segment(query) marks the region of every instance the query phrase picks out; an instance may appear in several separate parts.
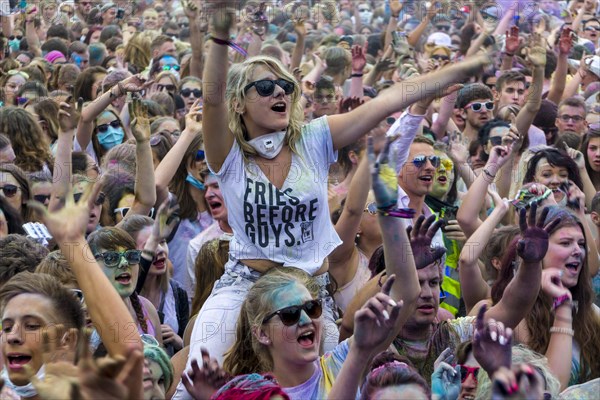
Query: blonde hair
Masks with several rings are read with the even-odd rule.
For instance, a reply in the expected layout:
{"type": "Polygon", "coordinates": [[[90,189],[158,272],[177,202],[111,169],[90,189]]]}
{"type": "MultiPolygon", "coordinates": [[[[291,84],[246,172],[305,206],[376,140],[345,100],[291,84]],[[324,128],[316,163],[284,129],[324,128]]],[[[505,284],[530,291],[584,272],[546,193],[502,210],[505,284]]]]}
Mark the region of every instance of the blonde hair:
{"type": "Polygon", "coordinates": [[[241,307],[236,330],[236,340],[232,346],[225,355],[223,366],[225,370],[233,376],[257,372],[262,373],[272,371],[273,367],[273,360],[268,347],[259,342],[253,331],[262,327],[265,317],[273,311],[273,298],[279,293],[288,289],[290,285],[295,283],[304,286],[315,300],[318,296],[319,286],[316,280],[305,272],[299,269],[291,267],[277,267],[272,269],[260,278],[256,282],[250,289],[246,298],[241,307]]]}
{"type": "Polygon", "coordinates": [[[291,107],[290,120],[287,129],[286,142],[292,151],[296,153],[296,144],[300,138],[304,115],[299,99],[301,94],[299,86],[296,80],[279,61],[271,57],[265,56],[258,56],[250,58],[239,64],[234,64],[230,70],[227,78],[226,101],[229,118],[229,127],[232,132],[235,139],[240,147],[245,158],[251,155],[258,155],[255,149],[248,144],[248,132],[241,115],[237,110],[244,109],[246,100],[246,95],[244,91],[245,86],[251,82],[253,73],[257,67],[261,66],[271,71],[278,77],[294,83],[294,90],[291,96],[291,107]]]}

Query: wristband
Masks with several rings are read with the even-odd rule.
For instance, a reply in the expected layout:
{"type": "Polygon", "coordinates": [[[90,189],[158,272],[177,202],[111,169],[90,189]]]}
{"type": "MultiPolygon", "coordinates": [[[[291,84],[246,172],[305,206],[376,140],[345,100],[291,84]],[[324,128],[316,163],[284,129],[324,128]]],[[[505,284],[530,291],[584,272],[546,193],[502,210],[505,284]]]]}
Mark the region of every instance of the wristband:
{"type": "Polygon", "coordinates": [[[490,173],[487,169],[488,168],[483,168],[482,170],[484,174],[492,179],[492,180],[496,178],[496,176],[490,173]]]}
{"type": "Polygon", "coordinates": [[[245,49],[244,49],[240,46],[232,41],[228,40],[225,40],[213,37],[214,36],[209,36],[208,39],[219,45],[225,46],[229,46],[230,47],[243,56],[247,58],[248,54],[245,49]]]}
{"type": "Polygon", "coordinates": [[[554,326],[550,328],[550,333],[554,333],[565,334],[573,337],[574,335],[574,330],[570,328],[562,327],[554,327],[554,326]]]}
{"type": "Polygon", "coordinates": [[[411,208],[401,208],[391,207],[393,208],[382,209],[378,208],[378,212],[380,215],[393,217],[407,219],[411,219],[415,217],[416,211],[411,208]]]}
{"type": "Polygon", "coordinates": [[[566,303],[571,301],[571,298],[566,294],[563,295],[558,297],[554,299],[553,304],[553,310],[555,310],[559,307],[566,303]]]}

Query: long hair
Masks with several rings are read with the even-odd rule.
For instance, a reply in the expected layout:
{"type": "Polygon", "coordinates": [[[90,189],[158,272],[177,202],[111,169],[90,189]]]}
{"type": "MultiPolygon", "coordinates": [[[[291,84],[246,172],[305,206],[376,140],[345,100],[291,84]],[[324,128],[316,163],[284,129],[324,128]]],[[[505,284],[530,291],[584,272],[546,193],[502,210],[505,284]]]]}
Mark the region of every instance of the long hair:
{"type": "MultiPolygon", "coordinates": [[[[137,240],[139,233],[145,228],[154,226],[154,220],[148,216],[138,215],[130,215],[117,226],[127,232],[134,240],[137,244],[137,240]]],[[[166,272],[159,277],[159,286],[162,293],[167,293],[169,285],[169,281],[171,276],[169,269],[167,267],[166,272]]],[[[140,294],[144,295],[144,291],[142,287],[140,294]]],[[[143,248],[138,248],[138,250],[143,250],[143,248]]]]}
{"type": "Polygon", "coordinates": [[[7,225],[8,230],[8,234],[15,234],[26,235],[26,231],[22,228],[23,220],[21,214],[10,204],[4,196],[0,196],[0,212],[4,215],[7,225]]]}
{"type": "Polygon", "coordinates": [[[15,164],[27,172],[35,172],[43,169],[45,166],[52,170],[53,167],[53,158],[51,154],[49,144],[41,128],[37,122],[29,112],[22,108],[12,107],[5,107],[0,114],[0,131],[8,136],[15,152],[15,164]]]}
{"type": "Polygon", "coordinates": [[[135,177],[124,169],[113,168],[108,170],[103,176],[102,180],[103,184],[102,190],[106,194],[106,198],[108,203],[108,207],[104,207],[102,213],[102,226],[114,226],[116,223],[116,218],[114,210],[117,208],[120,201],[125,195],[133,195],[135,192],[135,177]]]}
{"type": "Polygon", "coordinates": [[[573,181],[582,191],[583,189],[583,183],[576,163],[564,151],[553,148],[545,148],[535,152],[535,153],[528,162],[527,169],[523,180],[523,184],[535,182],[535,174],[538,163],[544,157],[552,167],[565,167],[569,176],[569,180],[573,181]]]}
{"type": "Polygon", "coordinates": [[[56,141],[58,138],[58,134],[60,130],[59,120],[58,119],[59,109],[57,103],[53,100],[47,97],[43,97],[33,101],[31,103],[34,110],[41,120],[45,122],[47,127],[46,130],[48,136],[52,142],[56,141]]]}
{"type": "Polygon", "coordinates": [[[199,251],[195,261],[195,270],[196,284],[192,306],[191,316],[196,315],[200,310],[212,291],[214,284],[224,273],[224,266],[228,260],[229,246],[229,240],[213,239],[203,244],[199,251]]]}
{"type": "Polygon", "coordinates": [[[30,182],[27,176],[23,170],[16,165],[12,164],[0,163],[0,172],[11,174],[17,182],[21,190],[22,201],[21,210],[21,216],[24,222],[31,222],[35,220],[34,211],[27,206],[27,201],[32,200],[32,191],[30,182]]]}
{"type": "Polygon", "coordinates": [[[123,123],[120,118],[119,114],[110,106],[105,109],[100,114],[96,119],[94,119],[93,127],[92,142],[94,150],[99,160],[110,150],[105,150],[100,144],[98,140],[97,134],[98,118],[105,112],[110,112],[119,122],[124,134],[123,138],[121,143],[125,143],[128,140],[123,123]]]}
{"type": "Polygon", "coordinates": [[[259,56],[250,58],[239,64],[234,64],[231,68],[227,78],[226,101],[228,111],[229,127],[235,139],[240,147],[245,158],[258,155],[256,151],[248,142],[249,138],[247,129],[240,113],[235,110],[244,109],[247,99],[244,87],[251,82],[252,76],[255,69],[260,66],[266,68],[274,73],[278,77],[294,83],[294,90],[291,96],[291,111],[289,124],[287,128],[286,143],[294,153],[296,151],[296,144],[300,138],[302,125],[304,120],[304,114],[299,100],[301,94],[299,86],[295,79],[278,60],[265,56],[259,56]]]}
{"type": "Polygon", "coordinates": [[[105,69],[99,66],[94,66],[87,68],[79,74],[75,83],[74,90],[74,98],[77,99],[81,97],[85,102],[92,101],[95,97],[95,93],[92,93],[92,89],[96,74],[106,74],[107,72],[105,69]]]}
{"type": "Polygon", "coordinates": [[[124,50],[124,59],[134,68],[136,73],[142,72],[149,64],[151,59],[151,41],[148,36],[137,32],[128,42],[124,50]]]}
{"type": "Polygon", "coordinates": [[[186,180],[188,173],[187,167],[192,163],[198,150],[203,149],[203,140],[201,135],[197,134],[192,141],[187,149],[179,166],[169,186],[171,192],[176,195],[180,209],[179,214],[181,219],[195,220],[198,215],[198,207],[189,190],[191,185],[186,180]]]}
{"type": "Polygon", "coordinates": [[[318,298],[319,286],[315,279],[302,270],[290,267],[277,267],[272,269],[260,278],[256,282],[250,289],[246,298],[242,305],[237,325],[235,342],[225,355],[223,366],[226,371],[233,376],[255,372],[265,373],[273,370],[273,360],[268,348],[259,342],[253,331],[262,327],[264,318],[273,310],[273,298],[287,289],[290,285],[295,283],[305,286],[313,298],[318,298]]]}
{"type": "MultiPolygon", "coordinates": [[[[589,268],[586,257],[581,270],[577,284],[570,289],[573,300],[577,302],[578,306],[573,316],[573,328],[575,332],[575,340],[581,348],[581,371],[578,384],[600,376],[600,319],[596,314],[593,308],[594,293],[591,284],[589,268]]],[[[530,334],[530,341],[527,345],[536,352],[545,354],[550,340],[550,329],[553,323],[553,317],[551,313],[552,299],[547,296],[540,290],[534,306],[525,319],[526,325],[530,334]]],[[[516,247],[519,239],[515,238],[509,247],[503,260],[497,280],[492,288],[492,300],[494,304],[499,302],[506,288],[514,276],[518,264],[516,247]]],[[[583,225],[579,219],[565,208],[551,205],[551,210],[548,214],[545,224],[560,217],[561,221],[549,234],[550,236],[562,228],[569,227],[578,227],[584,233],[583,225]]]]}
{"type": "Polygon", "coordinates": [[[585,135],[581,145],[580,151],[583,153],[585,161],[586,169],[591,180],[596,190],[600,190],[600,172],[594,171],[591,166],[588,157],[587,150],[589,143],[591,139],[596,139],[600,138],[600,125],[596,124],[594,127],[590,126],[589,132],[585,135]]]}

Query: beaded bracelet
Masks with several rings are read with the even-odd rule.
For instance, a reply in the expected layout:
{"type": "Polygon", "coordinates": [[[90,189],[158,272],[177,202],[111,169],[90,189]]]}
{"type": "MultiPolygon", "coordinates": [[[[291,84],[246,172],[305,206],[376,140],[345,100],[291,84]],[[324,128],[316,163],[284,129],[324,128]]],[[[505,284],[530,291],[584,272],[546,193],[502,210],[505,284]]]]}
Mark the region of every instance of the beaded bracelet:
{"type": "Polygon", "coordinates": [[[550,333],[554,333],[565,334],[570,336],[574,336],[574,330],[570,328],[562,327],[551,327],[550,329],[550,333]]]}

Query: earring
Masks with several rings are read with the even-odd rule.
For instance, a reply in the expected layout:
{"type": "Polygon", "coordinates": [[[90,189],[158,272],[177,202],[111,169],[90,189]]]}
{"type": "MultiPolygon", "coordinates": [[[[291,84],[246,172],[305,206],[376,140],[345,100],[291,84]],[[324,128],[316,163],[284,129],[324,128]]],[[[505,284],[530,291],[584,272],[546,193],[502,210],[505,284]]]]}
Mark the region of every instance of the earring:
{"type": "Polygon", "coordinates": [[[361,234],[359,231],[356,235],[356,240],[359,240],[361,236],[361,234]]]}

